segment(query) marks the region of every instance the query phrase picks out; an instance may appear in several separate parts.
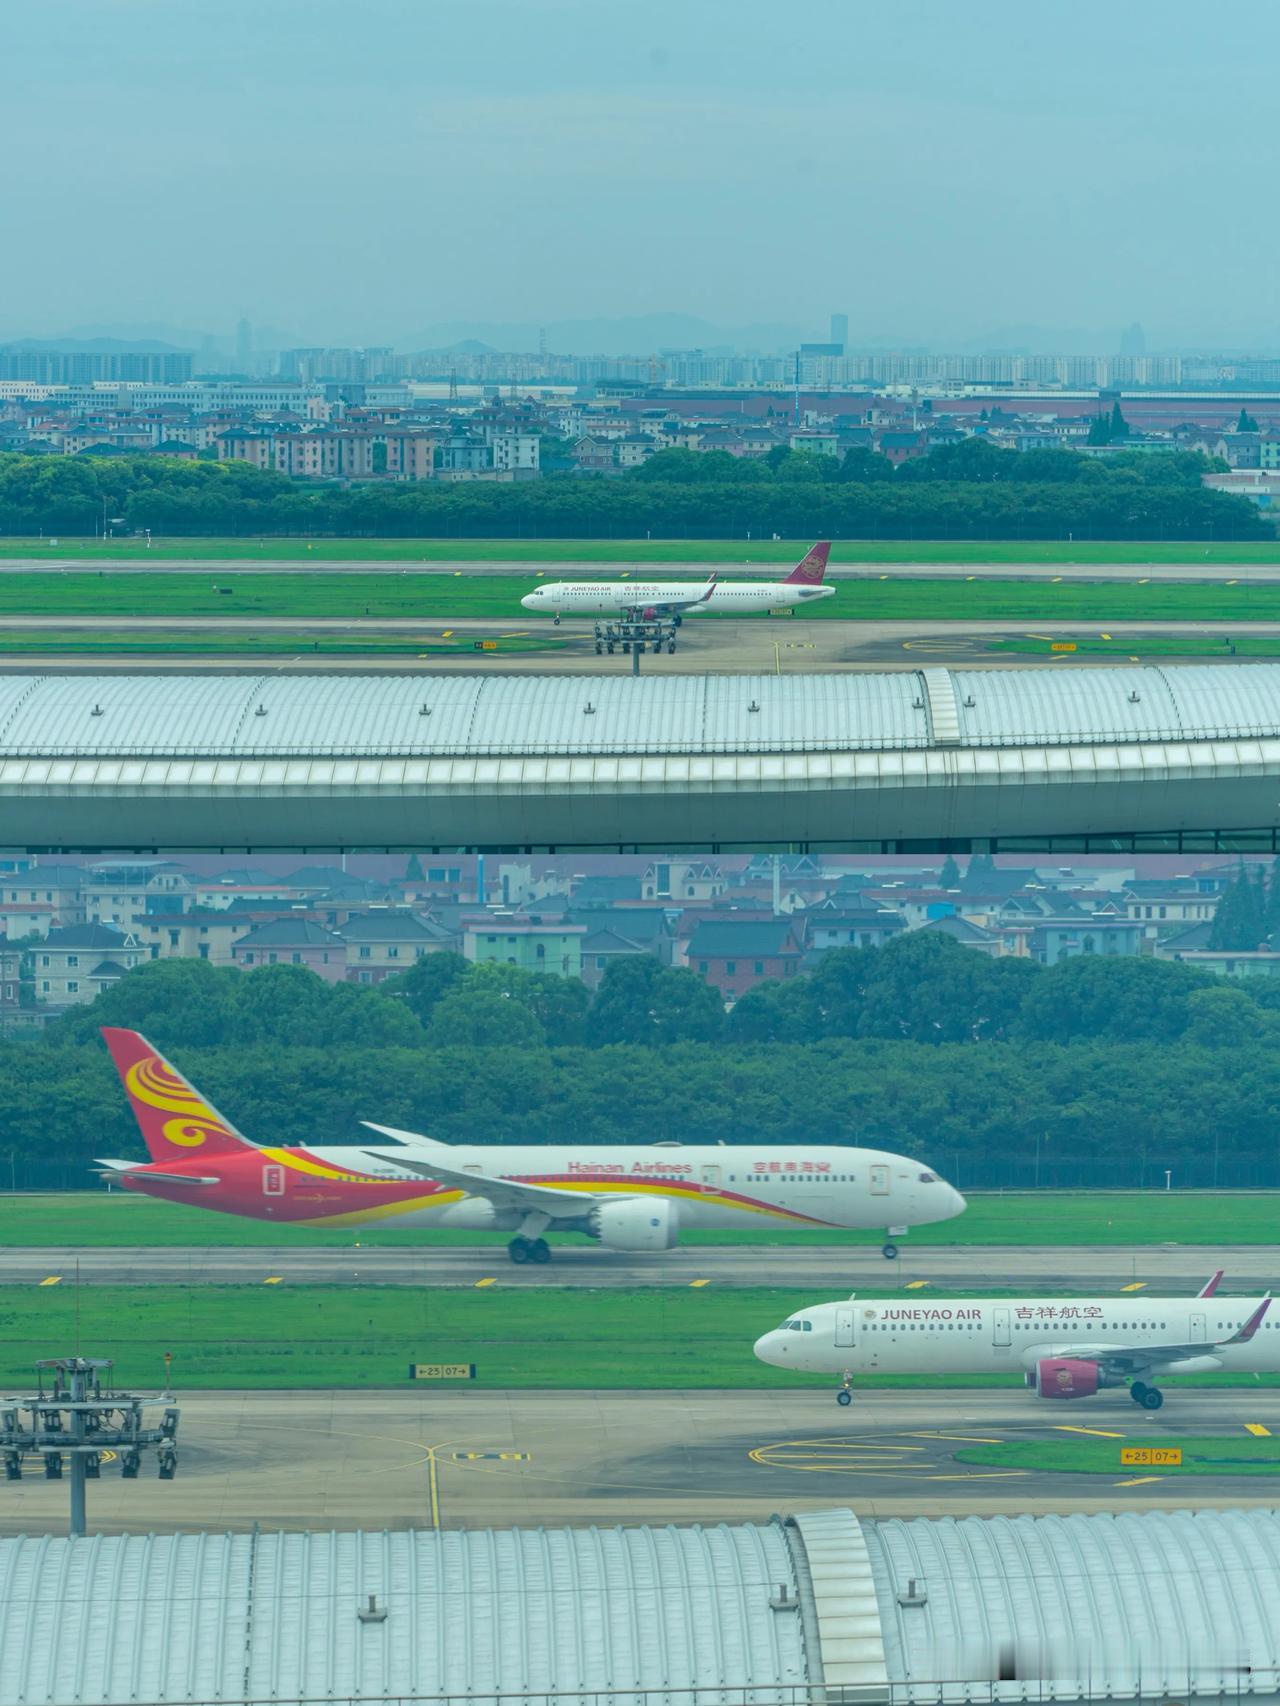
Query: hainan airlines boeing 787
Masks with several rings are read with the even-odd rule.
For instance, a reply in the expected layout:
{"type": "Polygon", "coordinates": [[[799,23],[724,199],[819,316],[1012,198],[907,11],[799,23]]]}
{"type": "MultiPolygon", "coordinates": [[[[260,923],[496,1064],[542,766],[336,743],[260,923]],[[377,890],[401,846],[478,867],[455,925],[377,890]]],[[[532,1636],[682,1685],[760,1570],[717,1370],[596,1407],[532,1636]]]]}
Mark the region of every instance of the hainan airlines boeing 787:
{"type": "Polygon", "coordinates": [[[265,1147],[246,1139],[139,1033],[110,1027],[103,1034],[143,1135],[152,1162],[101,1161],[104,1176],[126,1189],[275,1223],[338,1227],[393,1220],[401,1226],[510,1231],[509,1253],[513,1262],[547,1262],[551,1253],[543,1235],[550,1228],[580,1232],[615,1250],[662,1250],[675,1246],[681,1228],[887,1228],[891,1234],[958,1215],[966,1205],[958,1192],[916,1160],[879,1150],[819,1144],[802,1146],[650,1144],[642,1146],[532,1145],[450,1145],[376,1124],[369,1128],[401,1147],[265,1147]]]}
{"type": "Polygon", "coordinates": [[[1196,1298],[1115,1297],[1087,1299],[960,1300],[925,1304],[850,1299],[801,1310],[755,1342],[755,1355],[766,1363],[800,1372],[824,1372],[842,1375],[837,1401],[849,1404],[851,1379],[857,1374],[962,1374],[1019,1371],[1039,1397],[1058,1401],[1092,1396],[1103,1388],[1128,1385],[1131,1398],[1147,1411],[1159,1409],[1165,1399],[1154,1382],[1158,1377],[1217,1371],[1280,1372],[1280,1318],[1267,1319],[1270,1296],[1259,1301],[1218,1296],[1219,1271],[1196,1298]]]}
{"type": "Polygon", "coordinates": [[[832,596],[835,589],[823,585],[831,542],[820,540],[782,582],[719,580],[714,572],[704,581],[566,581],[549,583],[521,598],[522,606],[538,614],[552,614],[557,624],[563,615],[629,617],[649,621],[672,619],[679,623],[685,615],[707,612],[742,615],[790,608],[832,596]]]}

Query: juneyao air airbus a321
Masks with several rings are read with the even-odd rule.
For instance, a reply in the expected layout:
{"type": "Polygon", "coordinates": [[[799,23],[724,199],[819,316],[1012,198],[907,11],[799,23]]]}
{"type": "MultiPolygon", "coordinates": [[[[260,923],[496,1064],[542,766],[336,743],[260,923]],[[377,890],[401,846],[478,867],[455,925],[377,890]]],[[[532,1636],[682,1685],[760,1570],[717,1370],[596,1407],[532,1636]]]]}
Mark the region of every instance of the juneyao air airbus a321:
{"type": "Polygon", "coordinates": [[[850,1299],[801,1310],[755,1342],[755,1355],[764,1362],[795,1371],[841,1374],[838,1403],[851,1402],[850,1384],[855,1374],[966,1374],[1022,1370],[1027,1386],[1046,1400],[1091,1397],[1101,1389],[1128,1385],[1131,1398],[1146,1410],[1159,1410],[1165,1398],[1154,1382],[1159,1377],[1217,1371],[1280,1372],[1280,1318],[1269,1318],[1270,1293],[1260,1301],[1219,1296],[1220,1270],[1193,1300],[1130,1296],[1087,1299],[961,1300],[923,1304],[850,1299]]]}
{"type": "Polygon", "coordinates": [[[393,1128],[369,1125],[384,1141],[373,1147],[272,1147],[256,1145],[239,1132],[143,1037],[134,1031],[106,1028],[103,1033],[152,1161],[99,1161],[104,1176],[125,1189],[280,1224],[344,1227],[391,1219],[401,1226],[509,1231],[512,1261],[545,1263],[551,1254],[543,1235],[549,1228],[583,1233],[610,1249],[635,1251],[671,1249],[683,1228],[887,1228],[892,1235],[955,1216],[966,1207],[962,1195],[918,1161],[881,1150],[819,1144],[783,1148],[759,1145],[534,1146],[450,1145],[393,1128]],[[387,1138],[401,1146],[387,1154],[387,1138]]]}
{"type": "Polygon", "coordinates": [[[562,581],[542,585],[521,599],[522,606],[535,613],[552,614],[557,625],[563,615],[619,616],[648,621],[672,620],[679,625],[685,615],[708,612],[741,615],[795,607],[832,596],[835,589],[823,584],[831,542],[818,541],[784,581],[719,580],[714,572],[705,581],[562,581]]]}

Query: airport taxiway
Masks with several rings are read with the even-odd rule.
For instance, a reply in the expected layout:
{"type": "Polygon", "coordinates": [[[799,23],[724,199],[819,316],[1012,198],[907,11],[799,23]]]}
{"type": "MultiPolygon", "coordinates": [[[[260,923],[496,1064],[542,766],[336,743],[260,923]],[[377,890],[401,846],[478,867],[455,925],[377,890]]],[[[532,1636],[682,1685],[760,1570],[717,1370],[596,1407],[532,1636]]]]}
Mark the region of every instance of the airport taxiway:
{"type": "MultiPolygon", "coordinates": [[[[390,1528],[766,1519],[772,1513],[847,1504],[865,1515],[946,1515],[1275,1503],[1272,1476],[1188,1475],[1121,1468],[1118,1454],[1127,1441],[1176,1446],[1180,1436],[1219,1436],[1231,1447],[1245,1447],[1252,1430],[1280,1433],[1280,1390],[1170,1388],[1165,1408],[1155,1416],[1137,1411],[1122,1389],[1076,1404],[1050,1405],[1021,1390],[864,1391],[847,1410],[835,1405],[832,1386],[797,1385],[775,1391],[553,1391],[451,1388],[369,1391],[181,1393],[178,1478],[162,1484],[149,1465],[137,1481],[124,1482],[111,1462],[88,1487],[90,1531],[390,1528]],[[984,1442],[1032,1438],[1068,1440],[1080,1430],[1115,1441],[1116,1469],[1097,1474],[998,1469],[965,1462],[962,1453],[984,1442]]],[[[68,1489],[28,1466],[20,1482],[0,1485],[0,1533],[59,1531],[66,1520],[68,1489]]]]}
{"type": "Polygon", "coordinates": [[[0,1250],[0,1285],[72,1284],[101,1285],[197,1285],[264,1284],[421,1287],[542,1286],[619,1289],[653,1286],[795,1287],[835,1296],[863,1287],[963,1291],[969,1295],[1015,1290],[1029,1294],[1136,1291],[1195,1292],[1218,1266],[1226,1268],[1225,1290],[1238,1294],[1279,1287],[1280,1251],[1274,1245],[1202,1248],[1194,1245],[1129,1247],[913,1246],[904,1238],[899,1259],[888,1262],[874,1244],[685,1245],[668,1252],[640,1253],[612,1252],[591,1244],[556,1245],[551,1264],[515,1266],[502,1246],[432,1246],[427,1234],[421,1246],[145,1247],[11,1247],[0,1250]]]}

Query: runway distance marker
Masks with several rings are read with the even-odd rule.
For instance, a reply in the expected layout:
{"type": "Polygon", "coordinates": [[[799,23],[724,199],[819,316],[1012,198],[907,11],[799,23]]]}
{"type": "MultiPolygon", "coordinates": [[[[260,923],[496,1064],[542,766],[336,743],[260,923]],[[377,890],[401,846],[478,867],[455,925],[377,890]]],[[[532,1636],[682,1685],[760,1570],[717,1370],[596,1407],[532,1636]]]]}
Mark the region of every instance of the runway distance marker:
{"type": "Polygon", "coordinates": [[[38,1282],[40,1287],[49,1287],[61,1283],[62,1275],[53,1275],[45,1278],[38,1282]]]}
{"type": "Polygon", "coordinates": [[[1079,1434],[1090,1435],[1095,1437],[1121,1439],[1126,1437],[1122,1432],[1118,1432],[1096,1429],[1083,1426],[1061,1424],[1055,1426],[1055,1431],[1062,1431],[1079,1434]]]}
{"type": "Polygon", "coordinates": [[[1126,1447],[1120,1449],[1120,1467],[1181,1467],[1183,1459],[1182,1449],[1178,1447],[1146,1446],[1148,1447],[1126,1447]]]}
{"type": "Polygon", "coordinates": [[[1255,1437],[1271,1437],[1271,1430],[1264,1425],[1259,1423],[1244,1423],[1245,1430],[1255,1437]]]}
{"type": "Polygon", "coordinates": [[[474,1380],[476,1376],[476,1364],[435,1363],[433,1364],[410,1364],[408,1378],[412,1380],[474,1380]]]}

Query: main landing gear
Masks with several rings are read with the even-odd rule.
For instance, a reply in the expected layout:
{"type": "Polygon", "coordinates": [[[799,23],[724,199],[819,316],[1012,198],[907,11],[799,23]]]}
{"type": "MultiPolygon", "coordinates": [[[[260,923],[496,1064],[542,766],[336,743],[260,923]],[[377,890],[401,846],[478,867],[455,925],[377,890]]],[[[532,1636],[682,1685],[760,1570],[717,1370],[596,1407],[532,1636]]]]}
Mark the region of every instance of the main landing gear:
{"type": "Polygon", "coordinates": [[[1148,1386],[1140,1381],[1133,1381],[1130,1386],[1130,1396],[1133,1401],[1146,1410],[1153,1411],[1159,1410],[1164,1402],[1163,1394],[1156,1388],[1148,1386]]]}
{"type": "Polygon", "coordinates": [[[546,1241],[541,1237],[530,1239],[523,1236],[518,1236],[509,1242],[508,1249],[510,1260],[519,1265],[527,1263],[546,1264],[551,1260],[551,1251],[546,1241]]]}

